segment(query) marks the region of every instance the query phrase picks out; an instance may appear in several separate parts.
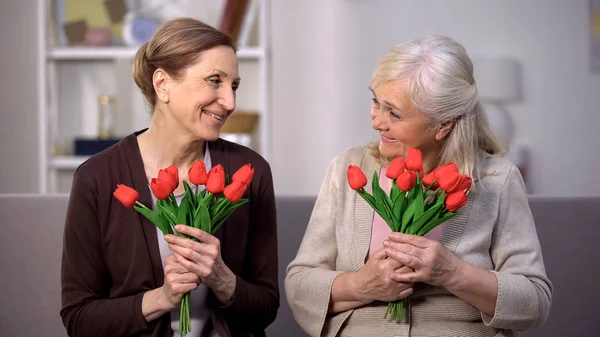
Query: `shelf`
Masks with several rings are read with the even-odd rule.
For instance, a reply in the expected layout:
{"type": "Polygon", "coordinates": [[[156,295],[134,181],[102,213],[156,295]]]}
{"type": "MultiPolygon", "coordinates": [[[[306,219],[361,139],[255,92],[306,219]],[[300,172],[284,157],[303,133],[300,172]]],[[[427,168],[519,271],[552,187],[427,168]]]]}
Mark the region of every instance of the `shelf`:
{"type": "Polygon", "coordinates": [[[88,156],[60,156],[49,159],[49,168],[60,170],[74,170],[86,160],[90,157],[88,156]]]}
{"type": "MultiPolygon", "coordinates": [[[[49,48],[47,54],[47,59],[50,60],[60,61],[93,60],[105,60],[109,61],[115,59],[132,59],[135,55],[137,51],[137,48],[125,47],[106,47],[102,48],[82,47],[57,47],[53,48],[49,48]]],[[[257,60],[263,57],[264,55],[263,49],[257,47],[241,48],[237,54],[239,59],[244,60],[257,60]]]]}

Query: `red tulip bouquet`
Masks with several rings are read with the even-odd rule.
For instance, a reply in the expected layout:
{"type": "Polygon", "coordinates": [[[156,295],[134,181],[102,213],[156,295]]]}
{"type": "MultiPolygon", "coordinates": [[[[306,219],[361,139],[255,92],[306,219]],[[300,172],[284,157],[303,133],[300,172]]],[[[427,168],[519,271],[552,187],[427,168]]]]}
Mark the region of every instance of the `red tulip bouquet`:
{"type": "MultiPolygon", "coordinates": [[[[249,199],[241,199],[252,179],[254,174],[254,169],[248,164],[240,168],[231,178],[232,182],[226,186],[226,177],[222,165],[216,165],[207,173],[204,161],[198,160],[190,169],[188,173],[189,181],[194,185],[194,189],[184,180],[185,194],[178,205],[173,192],[179,185],[178,169],[173,165],[159,171],[157,178],[153,178],[150,183],[150,187],[157,200],[155,212],[138,201],[139,194],[136,190],[120,183],[113,194],[124,206],[134,208],[157,226],[165,235],[172,234],[185,237],[197,241],[195,238],[178,233],[174,229],[175,225],[182,224],[197,228],[214,235],[235,209],[246,203],[249,199]],[[199,192],[198,185],[205,185],[205,189],[199,192]]],[[[180,334],[184,336],[191,331],[190,312],[190,293],[186,293],[182,299],[180,310],[180,334]]]]}
{"type": "MultiPolygon", "coordinates": [[[[422,236],[443,222],[455,216],[457,211],[469,201],[467,196],[473,180],[465,175],[460,174],[455,163],[450,163],[439,167],[424,177],[421,151],[411,148],[406,152],[406,160],[400,157],[395,158],[386,169],[386,177],[396,180],[388,194],[380,187],[378,173],[374,172],[372,183],[372,195],[363,189],[367,182],[367,178],[358,166],[350,164],[347,174],[350,187],[360,195],[390,227],[392,231],[422,236]]],[[[389,303],[385,316],[395,321],[404,321],[404,299],[389,303]]]]}

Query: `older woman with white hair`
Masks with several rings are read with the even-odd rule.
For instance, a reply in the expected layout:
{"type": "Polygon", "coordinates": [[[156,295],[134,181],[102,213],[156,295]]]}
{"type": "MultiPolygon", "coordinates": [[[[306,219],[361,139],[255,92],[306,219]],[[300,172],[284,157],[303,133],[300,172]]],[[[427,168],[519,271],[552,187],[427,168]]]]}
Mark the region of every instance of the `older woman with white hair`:
{"type": "Polygon", "coordinates": [[[285,285],[288,301],[299,324],[312,336],[455,336],[468,337],[517,336],[519,331],[542,324],[549,314],[553,286],[546,275],[540,246],[522,178],[518,169],[503,156],[504,151],[490,129],[485,112],[478,98],[472,63],[463,46],[448,37],[431,36],[417,41],[410,41],[395,47],[379,62],[373,75],[370,88],[373,94],[371,112],[372,126],[380,135],[373,144],[348,149],[334,158],[327,172],[297,256],[288,266],[285,285]],[[437,227],[423,237],[391,232],[379,215],[347,185],[346,171],[350,164],[358,164],[368,178],[378,171],[382,188],[393,184],[383,173],[392,158],[404,156],[408,147],[421,150],[425,175],[445,163],[455,162],[461,174],[472,176],[473,183],[467,204],[459,210],[457,216],[437,227]],[[399,322],[385,318],[387,302],[405,298],[405,319],[399,322]]]}

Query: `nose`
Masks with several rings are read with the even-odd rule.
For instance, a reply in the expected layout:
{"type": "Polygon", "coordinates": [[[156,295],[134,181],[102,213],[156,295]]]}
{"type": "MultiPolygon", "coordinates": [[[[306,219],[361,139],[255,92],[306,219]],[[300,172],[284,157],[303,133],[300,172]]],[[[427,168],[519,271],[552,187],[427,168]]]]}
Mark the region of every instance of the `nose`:
{"type": "Polygon", "coordinates": [[[383,116],[382,117],[380,112],[373,108],[371,110],[372,128],[375,130],[383,131],[387,130],[387,122],[386,122],[384,117],[383,116]]]}
{"type": "Polygon", "coordinates": [[[236,95],[233,89],[231,88],[223,88],[220,95],[218,102],[224,109],[228,111],[232,111],[235,110],[236,104],[236,95]]]}

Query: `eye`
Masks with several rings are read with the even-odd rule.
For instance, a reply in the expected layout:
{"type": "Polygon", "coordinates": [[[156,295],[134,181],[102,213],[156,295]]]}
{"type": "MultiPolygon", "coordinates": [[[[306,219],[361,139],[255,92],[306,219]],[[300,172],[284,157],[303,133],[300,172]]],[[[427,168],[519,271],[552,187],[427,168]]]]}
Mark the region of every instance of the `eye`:
{"type": "Polygon", "coordinates": [[[401,117],[397,114],[391,110],[390,109],[389,113],[391,117],[397,119],[401,119],[401,117]]]}
{"type": "Polygon", "coordinates": [[[232,89],[234,92],[238,90],[236,89],[238,89],[240,84],[238,82],[234,82],[232,85],[232,89]]]}
{"type": "Polygon", "coordinates": [[[373,105],[377,108],[381,107],[380,106],[380,103],[379,102],[376,98],[372,98],[373,105]]]}
{"type": "Polygon", "coordinates": [[[214,76],[210,77],[206,80],[213,84],[218,86],[219,85],[223,82],[222,81],[219,76],[214,76]]]}

